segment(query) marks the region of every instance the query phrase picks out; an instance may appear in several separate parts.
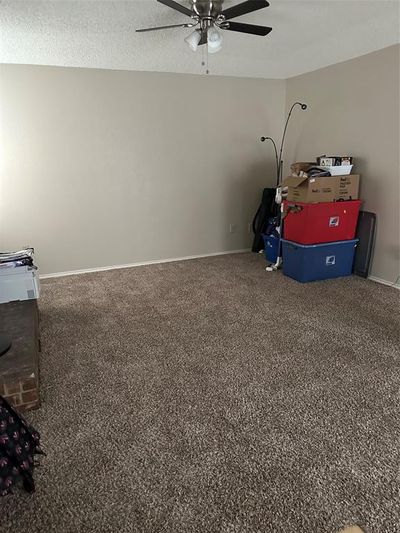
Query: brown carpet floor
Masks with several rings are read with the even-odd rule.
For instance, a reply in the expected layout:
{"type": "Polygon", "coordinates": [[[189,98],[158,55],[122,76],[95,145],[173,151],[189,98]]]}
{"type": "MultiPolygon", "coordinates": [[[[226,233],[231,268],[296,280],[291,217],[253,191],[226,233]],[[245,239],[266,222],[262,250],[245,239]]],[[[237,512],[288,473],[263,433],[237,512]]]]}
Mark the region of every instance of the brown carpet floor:
{"type": "Polygon", "coordinates": [[[355,277],[303,285],[277,274],[265,273],[262,256],[241,254],[46,280],[42,286],[42,408],[28,416],[41,432],[47,455],[36,472],[37,492],[31,496],[20,493],[0,500],[0,531],[11,533],[77,533],[81,532],[206,533],[333,533],[350,524],[358,524],[369,533],[400,532],[399,291],[355,277]]]}

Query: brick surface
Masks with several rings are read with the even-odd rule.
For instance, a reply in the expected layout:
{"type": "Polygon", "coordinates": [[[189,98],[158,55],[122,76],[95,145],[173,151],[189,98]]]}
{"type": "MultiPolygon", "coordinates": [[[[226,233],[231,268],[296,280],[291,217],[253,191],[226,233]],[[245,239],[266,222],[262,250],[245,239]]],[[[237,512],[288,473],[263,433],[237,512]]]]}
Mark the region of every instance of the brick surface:
{"type": "Polygon", "coordinates": [[[20,413],[24,413],[27,411],[33,410],[38,408],[40,405],[39,399],[38,401],[26,404],[22,404],[17,407],[17,408],[20,413]]]}
{"type": "Polygon", "coordinates": [[[19,394],[15,394],[13,395],[5,396],[6,400],[12,405],[16,407],[20,406],[22,403],[21,395],[19,394]]]}
{"type": "Polygon", "coordinates": [[[24,392],[22,394],[22,403],[25,404],[36,402],[38,399],[38,395],[37,390],[30,390],[32,391],[24,392]]]}
{"type": "Polygon", "coordinates": [[[22,391],[29,391],[37,388],[37,383],[36,378],[29,378],[22,381],[21,380],[22,387],[22,391]]]}
{"type": "Polygon", "coordinates": [[[5,392],[6,395],[11,395],[20,393],[21,389],[21,387],[20,382],[15,382],[13,383],[6,383],[5,392]]]}
{"type": "Polygon", "coordinates": [[[37,301],[31,300],[18,302],[12,302],[5,304],[0,304],[0,333],[12,339],[12,346],[9,352],[0,359],[0,394],[8,399],[20,411],[38,407],[39,403],[39,355],[38,351],[39,341],[39,327],[37,301]],[[22,394],[26,395],[23,400],[22,394]]]}

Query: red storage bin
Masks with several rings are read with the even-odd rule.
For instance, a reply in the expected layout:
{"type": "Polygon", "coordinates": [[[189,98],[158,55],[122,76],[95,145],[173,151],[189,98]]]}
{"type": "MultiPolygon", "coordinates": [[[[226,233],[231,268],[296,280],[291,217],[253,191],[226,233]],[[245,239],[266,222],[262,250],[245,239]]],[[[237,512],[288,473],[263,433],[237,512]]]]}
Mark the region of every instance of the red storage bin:
{"type": "Polygon", "coordinates": [[[354,239],[359,212],[361,204],[361,200],[353,200],[353,201],[314,203],[308,203],[285,201],[284,205],[285,209],[288,213],[284,220],[284,238],[301,244],[317,244],[354,239]]]}

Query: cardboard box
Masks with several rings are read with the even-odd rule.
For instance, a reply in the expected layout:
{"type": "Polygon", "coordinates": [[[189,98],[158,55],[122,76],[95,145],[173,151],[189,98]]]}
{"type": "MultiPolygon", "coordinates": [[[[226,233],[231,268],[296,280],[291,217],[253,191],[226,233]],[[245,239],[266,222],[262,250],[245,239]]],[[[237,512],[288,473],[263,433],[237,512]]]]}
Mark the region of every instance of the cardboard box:
{"type": "Polygon", "coordinates": [[[328,202],[332,202],[340,200],[353,200],[358,199],[360,175],[346,175],[344,176],[316,177],[301,177],[291,176],[285,179],[283,183],[283,187],[288,187],[288,191],[287,200],[309,203],[328,202]]]}

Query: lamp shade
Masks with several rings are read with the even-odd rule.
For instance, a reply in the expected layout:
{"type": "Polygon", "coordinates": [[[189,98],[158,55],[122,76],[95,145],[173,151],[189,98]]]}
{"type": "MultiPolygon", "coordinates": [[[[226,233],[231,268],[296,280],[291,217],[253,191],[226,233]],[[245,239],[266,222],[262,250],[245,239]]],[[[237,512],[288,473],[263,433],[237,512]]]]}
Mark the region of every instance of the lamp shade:
{"type": "Polygon", "coordinates": [[[194,52],[197,50],[199,43],[201,39],[201,34],[200,30],[195,30],[189,35],[184,39],[185,41],[194,52]]]}
{"type": "Polygon", "coordinates": [[[215,27],[210,27],[208,30],[208,52],[212,54],[217,52],[221,50],[222,46],[222,36],[215,27]]]}

